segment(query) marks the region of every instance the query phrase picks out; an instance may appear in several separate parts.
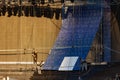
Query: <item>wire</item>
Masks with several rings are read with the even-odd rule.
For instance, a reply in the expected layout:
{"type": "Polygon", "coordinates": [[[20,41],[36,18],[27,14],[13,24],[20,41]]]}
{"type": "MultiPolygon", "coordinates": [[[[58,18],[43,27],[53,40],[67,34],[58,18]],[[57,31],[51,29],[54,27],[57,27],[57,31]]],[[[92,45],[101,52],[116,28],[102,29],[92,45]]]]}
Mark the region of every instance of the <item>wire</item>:
{"type": "Polygon", "coordinates": [[[61,30],[61,26],[60,28],[57,24],[56,25],[54,21],[50,20],[55,26],[57,28],[60,30],[61,30]]]}
{"type": "Polygon", "coordinates": [[[120,53],[120,51],[109,48],[111,47],[104,46],[104,49],[107,49],[111,51],[116,53],[120,53]]]}

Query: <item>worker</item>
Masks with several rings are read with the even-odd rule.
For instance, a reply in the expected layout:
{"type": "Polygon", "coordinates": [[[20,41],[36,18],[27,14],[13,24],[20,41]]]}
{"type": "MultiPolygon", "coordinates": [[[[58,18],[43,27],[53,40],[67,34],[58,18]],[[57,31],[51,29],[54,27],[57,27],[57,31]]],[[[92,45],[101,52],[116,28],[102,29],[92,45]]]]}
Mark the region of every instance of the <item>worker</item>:
{"type": "Polygon", "coordinates": [[[42,71],[41,73],[42,67],[43,66],[45,62],[43,60],[39,63],[41,64],[38,64],[36,69],[39,75],[40,73],[41,75],[42,71]]]}
{"type": "Polygon", "coordinates": [[[34,64],[37,64],[37,50],[36,52],[34,48],[32,53],[34,64]]]}
{"type": "Polygon", "coordinates": [[[24,6],[24,14],[27,18],[29,16],[30,10],[30,6],[24,6]]]}
{"type": "Polygon", "coordinates": [[[13,8],[13,15],[16,16],[18,12],[18,5],[14,5],[13,8]]]}
{"type": "Polygon", "coordinates": [[[4,17],[6,13],[6,11],[7,9],[5,5],[4,4],[1,8],[1,11],[3,12],[1,12],[4,17]]]}
{"type": "Polygon", "coordinates": [[[116,74],[115,79],[116,80],[120,80],[120,78],[119,74],[116,74]]]}
{"type": "Polygon", "coordinates": [[[57,21],[60,17],[61,9],[57,8],[56,7],[55,14],[55,19],[57,19],[57,21]]]}
{"type": "Polygon", "coordinates": [[[40,67],[42,67],[43,66],[45,62],[42,60],[40,63],[40,67]]]}
{"type": "Polygon", "coordinates": [[[18,17],[23,16],[22,10],[22,6],[20,4],[18,7],[18,17]]]}
{"type": "Polygon", "coordinates": [[[12,16],[12,8],[9,4],[7,8],[8,13],[8,17],[12,16]]]}
{"type": "Polygon", "coordinates": [[[88,68],[86,60],[80,59],[81,61],[81,70],[83,71],[87,71],[87,66],[88,68]]]}

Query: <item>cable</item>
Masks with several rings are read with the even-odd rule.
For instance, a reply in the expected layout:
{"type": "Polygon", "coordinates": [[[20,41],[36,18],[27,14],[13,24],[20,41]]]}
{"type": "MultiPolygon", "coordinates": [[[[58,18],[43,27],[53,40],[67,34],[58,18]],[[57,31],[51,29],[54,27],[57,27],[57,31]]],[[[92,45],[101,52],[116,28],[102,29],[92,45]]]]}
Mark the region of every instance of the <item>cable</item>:
{"type": "Polygon", "coordinates": [[[27,44],[27,48],[31,47],[30,46],[30,43],[32,48],[33,35],[34,31],[33,23],[32,25],[32,27],[31,34],[29,40],[27,44]]]}

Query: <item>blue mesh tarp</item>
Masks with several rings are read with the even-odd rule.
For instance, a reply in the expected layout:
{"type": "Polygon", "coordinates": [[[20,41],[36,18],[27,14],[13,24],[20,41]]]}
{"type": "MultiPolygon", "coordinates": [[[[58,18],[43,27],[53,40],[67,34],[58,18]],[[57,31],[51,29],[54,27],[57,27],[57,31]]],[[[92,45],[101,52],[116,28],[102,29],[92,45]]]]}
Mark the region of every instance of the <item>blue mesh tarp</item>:
{"type": "MultiPolygon", "coordinates": [[[[54,46],[43,67],[44,70],[59,70],[62,63],[63,65],[66,60],[67,59],[69,59],[69,57],[73,57],[72,60],[75,57],[77,60],[74,65],[72,70],[79,70],[80,68],[80,58],[85,59],[86,59],[86,55],[87,56],[93,41],[96,34],[99,28],[102,13],[101,12],[101,6],[95,5],[87,5],[83,6],[80,6],[68,7],[67,12],[67,18],[63,16],[64,12],[63,13],[62,27],[59,34],[54,46]],[[76,58],[77,56],[78,58],[78,59],[76,58]],[[65,58],[66,56],[67,58],[65,58]]],[[[66,66],[67,67],[70,65],[66,66]]]]}

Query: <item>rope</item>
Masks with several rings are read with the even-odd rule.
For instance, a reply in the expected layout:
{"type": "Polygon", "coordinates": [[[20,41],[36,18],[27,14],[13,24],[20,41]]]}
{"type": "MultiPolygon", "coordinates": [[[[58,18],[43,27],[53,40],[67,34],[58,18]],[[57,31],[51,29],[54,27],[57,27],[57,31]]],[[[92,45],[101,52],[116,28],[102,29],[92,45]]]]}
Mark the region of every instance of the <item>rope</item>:
{"type": "MultiPolygon", "coordinates": [[[[5,33],[6,31],[5,36],[5,41],[6,43],[5,47],[7,50],[7,43],[8,45],[7,41],[8,37],[7,39],[7,31],[8,33],[7,28],[7,23],[6,25],[6,29],[5,33]]],[[[4,57],[6,58],[5,61],[7,61],[7,56],[4,57]]],[[[7,63],[5,67],[7,68],[7,63]]],[[[8,18],[7,21],[8,23],[8,18]]],[[[6,75],[7,77],[7,74],[6,75]]]]}
{"type": "Polygon", "coordinates": [[[29,40],[27,44],[28,44],[27,47],[28,49],[30,46],[30,42],[31,44],[31,48],[32,47],[32,43],[31,43],[33,40],[33,39],[34,27],[32,23],[32,27],[31,34],[29,40]]]}

